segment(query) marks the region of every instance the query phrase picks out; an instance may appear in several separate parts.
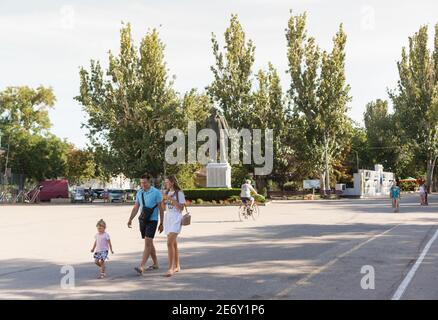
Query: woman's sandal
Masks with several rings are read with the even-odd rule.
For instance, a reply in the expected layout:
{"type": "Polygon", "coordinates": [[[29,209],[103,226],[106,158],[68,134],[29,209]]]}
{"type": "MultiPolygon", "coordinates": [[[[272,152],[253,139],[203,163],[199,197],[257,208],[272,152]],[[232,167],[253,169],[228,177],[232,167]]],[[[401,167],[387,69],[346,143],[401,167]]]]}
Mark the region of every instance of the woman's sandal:
{"type": "Polygon", "coordinates": [[[168,271],[164,276],[165,277],[172,277],[175,273],[176,272],[172,272],[168,271]]]}

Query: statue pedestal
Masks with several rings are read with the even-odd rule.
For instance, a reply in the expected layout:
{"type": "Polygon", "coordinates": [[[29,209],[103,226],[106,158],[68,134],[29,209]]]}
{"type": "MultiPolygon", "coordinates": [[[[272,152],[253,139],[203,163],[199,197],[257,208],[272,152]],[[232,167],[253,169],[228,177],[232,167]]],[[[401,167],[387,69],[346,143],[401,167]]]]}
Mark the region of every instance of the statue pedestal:
{"type": "Polygon", "coordinates": [[[231,166],[227,163],[211,163],[207,164],[206,168],[207,172],[207,188],[231,188],[231,166]]]}

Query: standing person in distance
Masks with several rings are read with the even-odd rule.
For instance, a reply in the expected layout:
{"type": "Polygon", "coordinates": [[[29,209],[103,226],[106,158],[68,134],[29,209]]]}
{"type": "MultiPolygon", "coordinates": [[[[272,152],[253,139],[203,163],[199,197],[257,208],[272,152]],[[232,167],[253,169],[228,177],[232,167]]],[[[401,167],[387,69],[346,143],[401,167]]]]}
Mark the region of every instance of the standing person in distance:
{"type": "Polygon", "coordinates": [[[390,190],[390,197],[392,200],[392,207],[394,210],[394,212],[399,212],[401,195],[401,191],[399,186],[398,185],[398,180],[395,180],[390,190]]]}

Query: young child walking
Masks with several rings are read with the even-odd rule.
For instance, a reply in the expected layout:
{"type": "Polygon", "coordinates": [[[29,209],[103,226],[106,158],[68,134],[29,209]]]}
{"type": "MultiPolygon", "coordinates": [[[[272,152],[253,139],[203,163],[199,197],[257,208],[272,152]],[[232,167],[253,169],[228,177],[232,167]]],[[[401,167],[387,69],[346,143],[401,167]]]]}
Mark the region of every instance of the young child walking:
{"type": "Polygon", "coordinates": [[[95,241],[91,252],[94,253],[95,264],[100,267],[100,273],[98,277],[100,279],[105,278],[106,274],[105,272],[106,270],[105,262],[108,258],[109,249],[113,255],[114,254],[109,234],[105,232],[106,228],[106,224],[104,220],[100,219],[97,223],[96,227],[98,232],[95,236],[95,241]]]}

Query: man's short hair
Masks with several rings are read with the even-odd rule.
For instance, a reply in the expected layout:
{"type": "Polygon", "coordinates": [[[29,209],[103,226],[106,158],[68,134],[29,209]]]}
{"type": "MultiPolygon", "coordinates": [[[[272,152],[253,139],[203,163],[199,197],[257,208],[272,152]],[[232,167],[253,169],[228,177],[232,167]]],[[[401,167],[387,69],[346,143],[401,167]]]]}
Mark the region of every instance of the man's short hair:
{"type": "Polygon", "coordinates": [[[148,174],[143,174],[145,175],[142,175],[140,179],[148,180],[150,183],[152,180],[152,176],[148,174]]]}

